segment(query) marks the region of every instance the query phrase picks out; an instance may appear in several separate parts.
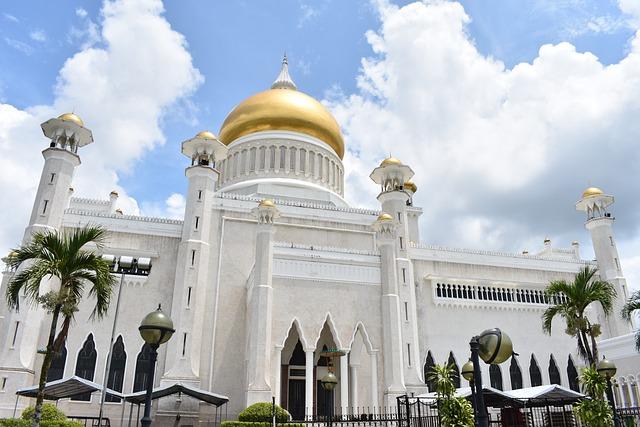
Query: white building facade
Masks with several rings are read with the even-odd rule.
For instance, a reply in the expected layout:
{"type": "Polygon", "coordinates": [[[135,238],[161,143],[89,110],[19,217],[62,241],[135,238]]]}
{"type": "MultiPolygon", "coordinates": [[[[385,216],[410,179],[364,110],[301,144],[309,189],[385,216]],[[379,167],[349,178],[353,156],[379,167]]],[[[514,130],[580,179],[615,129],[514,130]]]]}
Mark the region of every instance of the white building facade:
{"type": "MultiPolygon", "coordinates": [[[[499,327],[511,336],[517,356],[500,366],[483,366],[483,382],[506,390],[555,382],[574,389],[581,361],[575,356],[576,341],[564,334],[564,325],[558,319],[550,336],[542,332],[541,314],[547,306],[543,291],[550,280],[571,279],[583,265],[597,265],[603,278],[615,284],[620,296],[616,311],[626,299],[627,291],[614,240],[609,210],[614,198],[595,188],[587,189],[575,207],[585,212],[598,262],[581,260],[577,243],[568,249],[554,248],[548,240],[538,254],[519,254],[437,247],[422,243],[418,222],[423,208],[414,205],[413,169],[395,158],[385,159],[370,175],[380,188],[378,210],[353,208],[344,199],[344,145],[338,123],[320,103],[298,90],[288,74],[286,62],[273,87],[242,102],[227,116],[218,137],[205,131],[182,143],[182,151],[192,162],[185,170],[188,186],[184,220],[130,216],[116,209],[118,194],[112,193],[108,200],[72,198],[72,174],[79,165],[82,147],[94,140],[78,116],[67,114],[42,124],[51,146],[43,151],[45,163],[24,242],[37,229],[66,229],[96,223],[110,231],[104,254],[152,259],[149,276],[124,276],[110,373],[104,375],[115,308],[114,304],[102,321],[88,321],[93,301],[85,298],[62,353],[54,361],[50,379],[79,375],[125,393],[142,390],[149,356],[136,329],[143,316],[160,304],[173,320],[177,331],[167,345],[161,346],[154,384],[182,383],[229,396],[229,414],[235,414],[251,403],[274,399],[298,418],[325,411],[327,397],[318,383],[328,370],[322,349],[338,349],[345,354],[334,361],[338,381],[332,404],[343,412],[394,406],[398,395],[427,392],[425,372],[433,363],[452,362],[460,369],[469,357],[469,339],[485,329],[499,327]]],[[[45,344],[50,317],[46,313],[25,303],[16,311],[0,308],[0,418],[13,415],[16,389],[37,383],[42,358],[36,351],[45,344]]],[[[174,425],[177,413],[187,425],[210,418],[214,408],[188,399],[164,398],[154,408],[156,420],[174,425]]],[[[100,398],[97,394],[59,403],[68,414],[97,416],[100,398]]],[[[628,334],[631,328],[616,316],[603,323],[603,337],[612,338],[628,334]]],[[[106,401],[106,413],[115,425],[120,418],[121,403],[106,401]]],[[[4,271],[1,294],[15,271],[4,271]]],[[[26,399],[18,401],[18,411],[29,403],[26,399]]]]}

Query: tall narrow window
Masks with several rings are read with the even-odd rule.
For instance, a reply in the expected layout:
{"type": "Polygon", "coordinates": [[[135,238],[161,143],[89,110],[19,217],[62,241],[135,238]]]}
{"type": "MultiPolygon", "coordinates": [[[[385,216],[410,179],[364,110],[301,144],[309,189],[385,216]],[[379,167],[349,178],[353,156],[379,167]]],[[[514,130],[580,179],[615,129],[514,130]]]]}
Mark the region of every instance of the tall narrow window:
{"type": "Polygon", "coordinates": [[[144,344],[142,348],[137,357],[134,377],[133,392],[144,390],[146,386],[152,350],[152,349],[148,344],[144,344]]]}
{"type": "Polygon", "coordinates": [[[195,260],[196,250],[192,250],[191,253],[191,266],[194,266],[195,262],[195,260]]]}
{"type": "Polygon", "coordinates": [[[509,370],[510,371],[511,389],[514,390],[523,388],[523,379],[521,369],[515,357],[513,355],[511,358],[511,362],[509,370]]]}
{"type": "Polygon", "coordinates": [[[620,266],[618,258],[614,258],[614,259],[616,266],[617,269],[620,269],[620,266]]]}
{"type": "Polygon", "coordinates": [[[315,169],[315,160],[316,156],[315,153],[311,152],[309,154],[309,172],[311,177],[315,179],[317,177],[315,169]]]}
{"type": "Polygon", "coordinates": [[[42,213],[43,215],[46,214],[47,209],[49,200],[44,200],[42,213]]]}
{"type": "Polygon", "coordinates": [[[276,148],[275,146],[272,146],[268,149],[270,150],[269,159],[269,166],[270,170],[275,170],[276,148]]]}
{"type": "Polygon", "coordinates": [[[541,372],[533,354],[532,354],[530,362],[529,372],[530,374],[531,386],[533,387],[542,385],[542,381],[541,372]]]}
{"type": "Polygon", "coordinates": [[[187,333],[185,333],[187,332],[183,333],[182,354],[182,357],[185,357],[186,351],[187,333]]]}
{"type": "Polygon", "coordinates": [[[299,168],[300,172],[305,173],[306,171],[306,153],[307,153],[305,149],[300,149],[299,154],[300,152],[299,159],[299,168]]]}
{"type": "Polygon", "coordinates": [[[0,387],[0,390],[4,391],[6,387],[7,381],[7,377],[3,377],[2,380],[0,387]]]}
{"type": "Polygon", "coordinates": [[[611,246],[614,246],[614,242],[611,235],[610,237],[609,235],[609,238],[611,246]]]}
{"type": "Polygon", "coordinates": [[[495,364],[491,364],[489,370],[491,387],[492,387],[499,390],[503,390],[503,386],[501,370],[499,365],[495,364]]]}
{"type": "Polygon", "coordinates": [[[20,321],[16,321],[11,347],[14,348],[16,343],[18,331],[19,329],[20,321]]]}
{"type": "Polygon", "coordinates": [[[198,230],[199,226],[199,218],[200,220],[199,216],[196,216],[195,219],[195,230],[198,230]]]}
{"type": "Polygon", "coordinates": [[[66,364],[67,352],[66,344],[55,354],[52,361],[48,372],[46,381],[48,382],[58,380],[63,378],[64,374],[64,369],[66,364]]]}
{"type": "Polygon", "coordinates": [[[407,343],[407,357],[408,365],[410,368],[411,364],[411,348],[410,343],[407,343]]]}
{"type": "Polygon", "coordinates": [[[436,391],[436,384],[432,377],[432,370],[435,366],[435,362],[430,351],[428,351],[427,357],[423,368],[424,372],[424,376],[425,382],[429,391],[432,392],[436,391]]]}
{"type": "Polygon", "coordinates": [[[192,287],[188,287],[187,296],[187,308],[191,308],[190,307],[192,292],[192,287]]]}
{"type": "Polygon", "coordinates": [[[559,371],[553,355],[550,356],[549,365],[549,370],[548,368],[549,373],[550,383],[553,384],[561,385],[561,379],[559,371]]]}
{"type": "Polygon", "coordinates": [[[280,148],[280,159],[279,157],[280,162],[279,166],[279,170],[283,170],[285,169],[286,153],[286,147],[282,146],[280,148]]]}
{"type": "Polygon", "coordinates": [[[202,190],[198,190],[198,200],[202,200],[202,190]]]}
{"type": "Polygon", "coordinates": [[[567,372],[569,383],[571,390],[579,392],[580,390],[579,382],[578,377],[578,373],[572,360],[571,356],[569,356],[568,359],[567,372]]]}
{"type": "MultiPolygon", "coordinates": [[[[125,349],[122,336],[119,336],[113,346],[111,359],[111,363],[108,375],[107,388],[115,391],[122,392],[123,390],[124,377],[126,364],[127,355],[125,349]]],[[[106,402],[120,402],[120,398],[109,395],[106,395],[106,402]]]]}
{"type": "Polygon", "coordinates": [[[297,149],[294,147],[292,147],[288,150],[290,150],[290,162],[289,169],[291,172],[295,172],[296,170],[296,153],[297,149]]]}
{"type": "Polygon", "coordinates": [[[397,214],[398,220],[401,224],[401,212],[398,212],[397,214]]]}
{"type": "Polygon", "coordinates": [[[403,283],[407,284],[406,283],[406,268],[403,268],[401,269],[402,273],[402,279],[403,283]]]}
{"type": "Polygon", "coordinates": [[[258,159],[259,157],[257,169],[259,170],[263,170],[265,169],[266,151],[266,146],[265,148],[264,146],[259,148],[259,154],[258,159]]]}
{"type": "Polygon", "coordinates": [[[399,237],[399,239],[400,249],[404,249],[404,246],[403,237],[399,237]]]}
{"type": "MultiPolygon", "coordinates": [[[[93,382],[94,377],[97,354],[95,347],[94,339],[92,334],[89,334],[82,347],[77,357],[75,375],[93,382]]],[[[91,393],[89,392],[72,397],[71,400],[84,401],[91,401],[91,393]]]]}
{"type": "Polygon", "coordinates": [[[56,175],[55,173],[51,173],[50,176],[50,182],[48,183],[52,184],[53,183],[55,179],[55,175],[56,175]]]}
{"type": "Polygon", "coordinates": [[[256,168],[256,150],[258,150],[254,147],[250,149],[249,164],[249,172],[254,172],[256,168]]]}
{"type": "Polygon", "coordinates": [[[405,301],[404,303],[405,319],[407,321],[409,320],[408,313],[408,302],[405,301]]]}
{"type": "Polygon", "coordinates": [[[460,371],[454,356],[452,352],[450,352],[449,357],[447,363],[449,366],[453,368],[451,375],[451,378],[456,388],[460,388],[461,384],[460,379],[460,371]]]}

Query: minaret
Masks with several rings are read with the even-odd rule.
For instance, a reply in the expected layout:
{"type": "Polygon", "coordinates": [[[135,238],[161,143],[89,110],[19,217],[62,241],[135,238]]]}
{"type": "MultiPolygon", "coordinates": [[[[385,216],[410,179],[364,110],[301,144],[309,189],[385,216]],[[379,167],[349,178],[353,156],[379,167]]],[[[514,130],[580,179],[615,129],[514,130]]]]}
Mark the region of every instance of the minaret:
{"type": "MultiPolygon", "coordinates": [[[[390,157],[383,161],[370,175],[371,179],[382,187],[378,198],[382,211],[391,217],[382,222],[378,220],[375,226],[378,231],[378,244],[381,254],[381,267],[384,272],[382,278],[383,313],[388,311],[390,323],[387,337],[383,328],[385,372],[387,372],[387,359],[391,359],[392,363],[400,363],[402,371],[401,383],[407,392],[423,392],[424,384],[422,378],[417,325],[417,315],[413,268],[407,252],[410,239],[410,224],[407,208],[415,187],[408,189],[404,187],[414,173],[409,166],[403,164],[400,160],[390,157]],[[396,330],[401,330],[399,345],[394,335],[396,330]],[[387,222],[393,223],[393,234],[387,222]],[[402,358],[397,360],[398,351],[402,358]]],[[[399,380],[394,373],[393,383],[386,383],[386,387],[397,387],[399,380]]],[[[389,394],[396,394],[395,390],[389,394]]]]}
{"type": "MultiPolygon", "coordinates": [[[[73,192],[71,185],[75,168],[81,163],[77,149],[93,142],[92,132],[85,127],[80,117],[72,113],[66,113],[40,124],[44,134],[50,141],[49,146],[42,153],[45,160],[31,215],[23,237],[23,244],[28,243],[35,232],[47,230],[55,231],[60,229],[65,209],[68,207],[70,197],[73,192]]],[[[38,306],[23,304],[20,310],[7,312],[3,324],[4,334],[0,343],[0,359],[2,363],[0,370],[6,374],[5,392],[13,394],[17,388],[32,385],[42,359],[37,353],[42,323],[45,316],[44,310],[38,306]]]]}
{"type": "Polygon", "coordinates": [[[602,338],[609,338],[625,334],[630,332],[630,327],[620,316],[621,309],[628,297],[628,292],[626,282],[622,272],[620,261],[613,233],[613,226],[614,218],[609,211],[609,207],[614,204],[614,197],[606,194],[600,189],[595,187],[590,187],[583,192],[582,197],[576,204],[576,210],[586,213],[585,227],[590,232],[600,277],[614,285],[618,294],[611,314],[605,321],[601,308],[598,306],[598,317],[603,330],[602,338]]]}
{"type": "MultiPolygon", "coordinates": [[[[191,160],[191,165],[185,171],[188,182],[184,222],[181,241],[178,251],[171,316],[177,329],[172,340],[168,343],[165,373],[161,384],[166,385],[178,382],[188,383],[200,387],[201,349],[204,334],[212,334],[208,326],[204,324],[205,312],[212,308],[206,307],[207,295],[213,288],[209,280],[210,254],[210,244],[217,230],[212,224],[213,201],[219,174],[215,163],[226,157],[227,149],[210,131],[202,131],[192,138],[182,143],[182,153],[191,160]]],[[[186,408],[180,407],[187,412],[198,408],[186,408]]]]}
{"type": "Polygon", "coordinates": [[[28,241],[31,234],[36,231],[44,229],[56,230],[61,226],[64,210],[68,207],[71,191],[72,178],[76,167],[81,163],[77,153],[78,149],[93,142],[93,137],[91,131],[84,127],[83,121],[76,115],[72,113],[61,114],[58,118],[52,118],[41,124],[44,135],[50,139],[50,146],[42,152],[45,161],[28,227],[25,234],[24,242],[28,241]]]}
{"type": "Polygon", "coordinates": [[[255,260],[252,279],[248,281],[247,298],[248,311],[246,356],[247,364],[246,403],[248,406],[254,403],[271,401],[272,391],[269,379],[271,371],[271,357],[272,299],[273,301],[272,277],[274,221],[280,214],[272,200],[265,199],[261,201],[257,207],[252,210],[253,215],[258,221],[257,227],[254,259],[255,260]]]}

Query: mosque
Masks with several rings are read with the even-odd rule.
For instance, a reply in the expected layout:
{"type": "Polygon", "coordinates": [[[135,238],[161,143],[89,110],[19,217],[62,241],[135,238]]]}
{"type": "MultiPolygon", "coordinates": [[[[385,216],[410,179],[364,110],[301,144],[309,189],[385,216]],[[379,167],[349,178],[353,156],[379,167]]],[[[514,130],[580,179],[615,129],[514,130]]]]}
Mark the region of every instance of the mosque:
{"type": "MultiPolygon", "coordinates": [[[[111,367],[105,372],[115,307],[100,321],[87,321],[93,302],[85,298],[64,348],[54,361],[48,380],[78,375],[124,393],[142,390],[149,356],[137,329],[142,317],[160,304],[173,320],[176,330],[171,340],[161,347],[155,375],[155,386],[180,383],[229,396],[229,413],[234,415],[249,404],[274,399],[298,418],[323,412],[327,404],[319,382],[329,369],[322,350],[341,350],[333,365],[338,381],[332,404],[343,412],[392,406],[397,396],[428,391],[425,371],[435,363],[452,362],[459,370],[469,357],[469,338],[488,328],[499,327],[510,335],[518,355],[501,365],[483,365],[484,383],[506,390],[553,383],[576,389],[580,360],[576,355],[576,340],[566,335],[561,320],[555,321],[552,335],[543,334],[540,316],[548,305],[543,290],[550,280],[569,279],[584,265],[598,266],[600,276],[617,286],[616,313],[628,295],[613,234],[612,197],[596,187],[586,189],[576,204],[591,235],[596,261],[582,260],[577,241],[567,248],[556,247],[548,238],[536,253],[513,253],[434,246],[418,227],[423,208],[413,204],[417,187],[411,180],[418,167],[389,156],[373,167],[370,177],[379,187],[378,210],[353,207],[343,198],[345,173],[342,161],[345,147],[339,124],[322,104],[298,89],[289,75],[285,57],[280,74],[270,88],[239,103],[226,118],[217,136],[205,130],[182,143],[188,187],[183,220],[130,215],[117,208],[118,193],[95,199],[73,197],[72,178],[85,146],[93,142],[93,135],[77,114],[65,114],[41,124],[49,146],[43,150],[44,165],[24,240],[37,230],[66,229],[96,223],[110,231],[104,254],[150,264],[149,275],[123,275],[111,367]]],[[[0,417],[10,417],[14,410],[16,389],[37,383],[49,319],[41,309],[23,303],[19,311],[9,311],[4,303],[0,309],[0,417]]],[[[177,412],[188,425],[209,416],[213,408],[189,399],[165,398],[154,409],[156,418],[173,425],[177,412]]],[[[100,400],[98,393],[58,403],[67,413],[96,416],[100,400]]],[[[604,339],[629,334],[630,327],[615,315],[606,321],[596,307],[591,315],[601,321],[604,339]]],[[[120,417],[120,403],[108,398],[105,411],[115,424],[120,417]]],[[[1,294],[14,271],[3,273],[1,294]]],[[[21,398],[18,409],[30,403],[21,398]]]]}

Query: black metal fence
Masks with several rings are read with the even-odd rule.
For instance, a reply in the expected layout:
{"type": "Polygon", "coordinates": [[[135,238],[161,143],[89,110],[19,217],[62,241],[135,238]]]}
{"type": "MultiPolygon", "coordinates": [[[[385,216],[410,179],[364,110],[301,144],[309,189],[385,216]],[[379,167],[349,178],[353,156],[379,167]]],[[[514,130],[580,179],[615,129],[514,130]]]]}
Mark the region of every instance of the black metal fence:
{"type": "Polygon", "coordinates": [[[640,407],[632,407],[630,408],[622,408],[617,410],[617,413],[623,427],[640,427],[640,407]]]}

